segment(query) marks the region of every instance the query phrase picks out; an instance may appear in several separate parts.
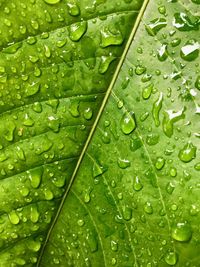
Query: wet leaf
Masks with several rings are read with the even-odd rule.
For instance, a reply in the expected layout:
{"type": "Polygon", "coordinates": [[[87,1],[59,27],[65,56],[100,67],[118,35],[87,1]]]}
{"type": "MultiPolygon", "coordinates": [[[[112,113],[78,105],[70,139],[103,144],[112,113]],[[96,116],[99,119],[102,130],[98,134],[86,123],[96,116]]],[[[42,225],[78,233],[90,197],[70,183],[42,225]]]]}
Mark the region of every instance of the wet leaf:
{"type": "Polygon", "coordinates": [[[25,266],[30,267],[68,267],[101,267],[106,266],[133,267],[198,267],[200,260],[199,252],[200,188],[199,180],[200,126],[199,56],[200,45],[198,36],[200,22],[199,1],[129,0],[110,1],[106,0],[44,0],[38,1],[0,0],[0,151],[0,266],[5,267],[25,266]]]}

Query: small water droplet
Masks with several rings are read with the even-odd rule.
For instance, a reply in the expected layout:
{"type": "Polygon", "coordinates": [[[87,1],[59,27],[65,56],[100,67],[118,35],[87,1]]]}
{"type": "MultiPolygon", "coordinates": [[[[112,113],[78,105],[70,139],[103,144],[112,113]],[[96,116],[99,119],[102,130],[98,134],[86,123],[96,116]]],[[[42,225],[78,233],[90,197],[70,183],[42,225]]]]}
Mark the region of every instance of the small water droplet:
{"type": "Polygon", "coordinates": [[[118,243],[116,241],[112,240],[111,241],[111,250],[116,252],[117,250],[118,252],[118,243]]]}
{"type": "Polygon", "coordinates": [[[163,44],[158,51],[158,52],[157,56],[160,61],[165,61],[167,58],[168,57],[167,44],[163,44]]]}
{"type": "Polygon", "coordinates": [[[146,202],[146,204],[144,206],[144,211],[148,214],[152,214],[153,212],[153,208],[150,202],[146,202]]]}
{"type": "Polygon", "coordinates": [[[92,118],[93,114],[93,112],[91,108],[90,107],[84,110],[84,117],[86,120],[90,120],[92,118]]]}

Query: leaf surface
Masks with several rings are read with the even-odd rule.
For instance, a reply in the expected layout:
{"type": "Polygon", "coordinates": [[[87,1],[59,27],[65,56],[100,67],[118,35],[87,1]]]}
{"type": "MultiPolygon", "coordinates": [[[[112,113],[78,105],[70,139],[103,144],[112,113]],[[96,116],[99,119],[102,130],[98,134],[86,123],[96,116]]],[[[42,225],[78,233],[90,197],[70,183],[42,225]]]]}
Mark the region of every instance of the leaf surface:
{"type": "Polygon", "coordinates": [[[0,136],[1,150],[0,156],[1,182],[0,266],[76,266],[165,267],[170,266],[199,267],[199,210],[200,206],[198,177],[200,168],[199,151],[200,147],[199,100],[200,79],[199,74],[199,1],[117,1],[116,5],[111,1],[68,1],[46,0],[25,2],[20,1],[0,2],[1,18],[0,90],[1,94],[0,136]]]}

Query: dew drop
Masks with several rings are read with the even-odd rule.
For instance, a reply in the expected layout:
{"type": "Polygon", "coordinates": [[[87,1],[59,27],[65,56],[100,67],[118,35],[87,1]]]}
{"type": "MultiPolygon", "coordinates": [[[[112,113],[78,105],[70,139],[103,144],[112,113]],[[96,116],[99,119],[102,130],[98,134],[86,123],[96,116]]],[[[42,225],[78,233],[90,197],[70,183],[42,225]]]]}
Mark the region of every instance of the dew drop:
{"type": "Polygon", "coordinates": [[[23,126],[24,125],[28,127],[30,127],[34,125],[34,121],[26,112],[25,117],[23,122],[23,126]]]}
{"type": "Polygon", "coordinates": [[[162,157],[158,157],[156,160],[155,166],[157,170],[160,170],[164,167],[165,163],[165,159],[162,157]]]}
{"type": "Polygon", "coordinates": [[[11,211],[9,214],[9,219],[11,223],[15,225],[18,224],[19,224],[20,220],[19,217],[15,211],[11,211]]]}
{"type": "Polygon", "coordinates": [[[84,110],[84,117],[86,120],[90,120],[92,118],[93,114],[92,110],[90,107],[84,110]]]}
{"type": "Polygon", "coordinates": [[[111,45],[121,45],[123,41],[123,37],[120,31],[119,30],[115,30],[114,32],[111,31],[107,28],[103,28],[105,29],[101,30],[101,41],[100,46],[104,48],[107,47],[111,45]]]}
{"type": "Polygon", "coordinates": [[[131,164],[129,160],[125,159],[123,159],[119,158],[118,161],[118,165],[121,169],[125,169],[129,167],[130,167],[131,164]]]}
{"type": "Polygon", "coordinates": [[[163,132],[167,135],[165,136],[171,137],[173,133],[174,125],[175,122],[179,121],[179,120],[184,118],[185,116],[184,114],[185,108],[184,108],[179,111],[175,112],[173,110],[169,110],[164,112],[164,116],[162,125],[163,127],[163,132]]]}
{"type": "Polygon", "coordinates": [[[85,21],[81,21],[83,22],[78,22],[74,24],[71,25],[69,29],[69,36],[72,41],[79,41],[82,36],[84,35],[87,30],[87,22],[85,21]]]}
{"type": "Polygon", "coordinates": [[[122,132],[127,135],[131,133],[136,129],[136,125],[135,116],[133,112],[126,112],[122,118],[120,123],[122,132]]]}
{"type": "Polygon", "coordinates": [[[143,99],[145,100],[149,99],[152,93],[153,88],[153,84],[151,84],[147,86],[143,89],[142,94],[143,99]]]}
{"type": "Polygon", "coordinates": [[[38,188],[40,185],[43,173],[43,168],[41,167],[42,168],[37,168],[27,172],[28,173],[31,184],[32,187],[34,188],[38,188]]]}
{"type": "Polygon", "coordinates": [[[111,241],[111,245],[110,243],[111,247],[111,250],[116,252],[117,250],[118,252],[118,243],[116,241],[112,240],[111,241]]]}
{"type": "Polygon", "coordinates": [[[158,58],[161,62],[166,60],[168,56],[167,48],[167,44],[163,44],[158,51],[157,56],[158,58]]]}
{"type": "Polygon", "coordinates": [[[181,49],[180,55],[182,59],[184,59],[186,61],[192,61],[196,59],[199,55],[199,50],[200,46],[199,43],[192,39],[188,41],[181,49]]]}
{"type": "Polygon", "coordinates": [[[168,253],[167,253],[165,257],[165,261],[168,265],[172,266],[176,264],[178,260],[178,257],[176,253],[174,252],[170,252],[168,253]]]}
{"type": "Polygon", "coordinates": [[[142,183],[141,182],[139,177],[137,176],[135,177],[134,178],[133,185],[133,189],[136,191],[140,191],[143,187],[142,183]]]}
{"type": "Polygon", "coordinates": [[[171,235],[174,240],[181,242],[187,242],[191,239],[192,235],[192,230],[190,224],[186,222],[180,222],[182,223],[178,223],[172,227],[172,231],[171,235]]]}
{"type": "Polygon", "coordinates": [[[192,160],[196,157],[196,152],[197,148],[190,142],[188,142],[180,151],[178,155],[180,160],[186,163],[190,162],[192,160]]]}
{"type": "Polygon", "coordinates": [[[52,5],[59,3],[61,0],[44,0],[45,3],[52,5]]]}
{"type": "Polygon", "coordinates": [[[146,29],[149,35],[154,36],[163,28],[166,27],[167,23],[166,19],[164,18],[156,18],[146,25],[146,29]]]}
{"type": "Polygon", "coordinates": [[[181,12],[179,13],[175,13],[173,22],[173,26],[180,31],[185,31],[198,30],[199,26],[197,25],[199,24],[198,19],[193,18],[194,22],[191,21],[191,20],[185,13],[181,12]]]}
{"type": "Polygon", "coordinates": [[[200,77],[199,75],[196,79],[195,83],[195,87],[199,90],[200,90],[200,77]]]}
{"type": "Polygon", "coordinates": [[[159,98],[154,102],[152,112],[153,118],[156,126],[158,127],[160,124],[159,114],[162,107],[163,95],[164,94],[160,93],[159,98]]]}
{"type": "Polygon", "coordinates": [[[80,15],[80,10],[79,6],[75,3],[73,2],[69,2],[68,4],[67,2],[68,10],[69,14],[72,16],[76,16],[80,15]]]}

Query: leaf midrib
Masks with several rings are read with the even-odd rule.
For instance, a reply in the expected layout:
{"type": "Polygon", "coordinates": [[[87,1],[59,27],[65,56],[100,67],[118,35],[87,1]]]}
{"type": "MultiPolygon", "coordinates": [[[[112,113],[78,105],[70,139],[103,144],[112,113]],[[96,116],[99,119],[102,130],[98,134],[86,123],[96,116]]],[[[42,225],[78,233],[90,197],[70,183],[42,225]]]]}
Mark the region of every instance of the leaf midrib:
{"type": "Polygon", "coordinates": [[[139,26],[144,13],[148,5],[149,1],[150,0],[144,0],[143,4],[138,15],[131,32],[120,60],[117,66],[114,74],[107,91],[101,106],[98,113],[95,121],[89,134],[86,142],[80,155],[79,159],[72,175],[71,180],[64,194],[56,214],[49,229],[45,240],[40,253],[36,267],[39,267],[41,261],[47,244],[50,237],[52,231],[56,223],[69,192],[74,181],[77,173],[86,151],[89,145],[97,126],[102,114],[107,102],[113,88],[117,79],[125,59],[130,47],[136,33],[139,26]]]}

